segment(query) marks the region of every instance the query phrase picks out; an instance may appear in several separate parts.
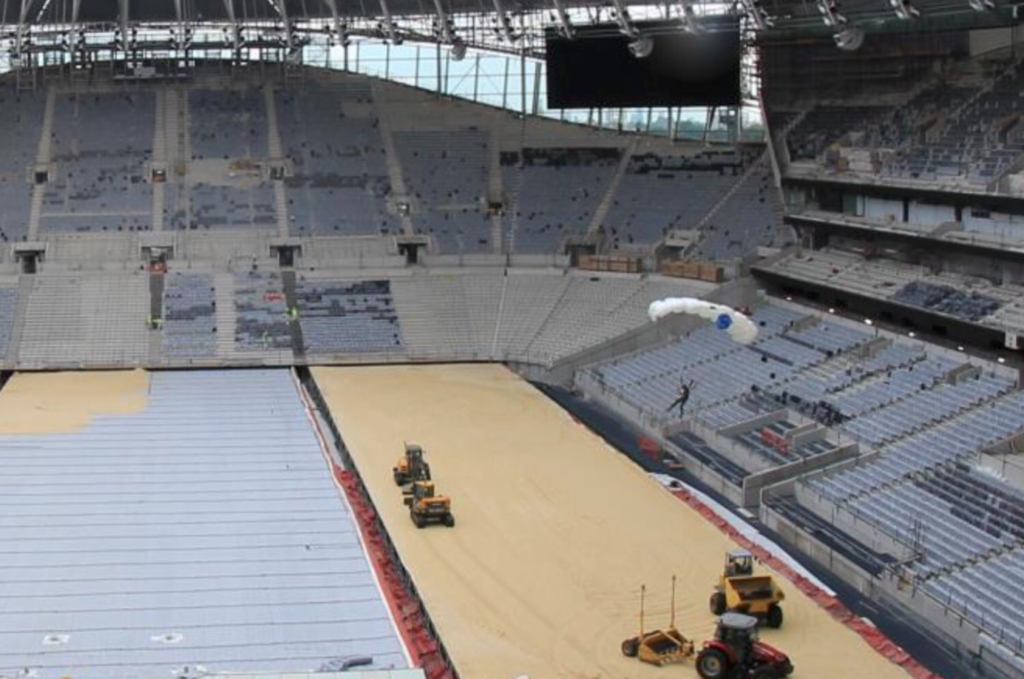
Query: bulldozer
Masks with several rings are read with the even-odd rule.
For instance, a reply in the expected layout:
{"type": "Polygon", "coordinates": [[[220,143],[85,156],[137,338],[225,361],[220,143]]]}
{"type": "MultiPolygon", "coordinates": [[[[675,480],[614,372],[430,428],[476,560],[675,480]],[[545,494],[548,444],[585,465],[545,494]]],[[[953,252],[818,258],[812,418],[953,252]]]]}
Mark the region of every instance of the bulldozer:
{"type": "Polygon", "coordinates": [[[784,598],[784,594],[770,575],[754,575],[754,555],[746,550],[740,549],[727,552],[723,573],[710,598],[710,610],[717,617],[729,611],[752,616],[772,629],[783,625],[783,613],[780,603],[784,598]]]}
{"type": "Polygon", "coordinates": [[[638,636],[625,639],[621,645],[621,652],[628,657],[635,657],[643,662],[659,666],[682,662],[690,658],[694,652],[694,644],[675,628],[675,591],[676,577],[672,578],[672,601],[670,625],[667,629],[644,632],[644,610],[645,586],[641,586],[640,630],[638,636]]]}
{"type": "Polygon", "coordinates": [[[417,528],[423,528],[431,523],[441,523],[448,527],[454,527],[455,519],[451,511],[451,501],[449,497],[441,495],[435,495],[435,487],[433,481],[413,481],[409,493],[405,494],[404,502],[410,509],[410,517],[417,528]]]}
{"type": "Polygon", "coordinates": [[[403,486],[416,481],[431,481],[430,467],[424,459],[424,452],[419,445],[406,443],[404,454],[397,462],[393,469],[393,475],[396,485],[403,486]]]}
{"type": "Polygon", "coordinates": [[[792,674],[794,667],[788,655],[758,639],[758,620],[751,616],[735,613],[724,613],[717,624],[714,639],[705,642],[696,659],[696,669],[701,679],[784,679],[792,674]]]}

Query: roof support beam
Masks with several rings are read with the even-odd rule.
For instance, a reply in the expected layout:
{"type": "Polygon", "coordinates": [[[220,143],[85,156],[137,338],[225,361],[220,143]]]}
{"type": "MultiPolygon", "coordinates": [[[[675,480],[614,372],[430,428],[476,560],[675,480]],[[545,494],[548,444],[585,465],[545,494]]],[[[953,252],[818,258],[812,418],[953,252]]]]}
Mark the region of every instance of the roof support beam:
{"type": "Polygon", "coordinates": [[[347,34],[347,28],[342,21],[338,9],[336,0],[324,0],[331,13],[337,39],[342,46],[346,45],[348,41],[347,34]]]}
{"type": "Polygon", "coordinates": [[[241,39],[240,28],[236,16],[233,0],[223,0],[226,13],[229,18],[231,29],[233,46],[233,50],[236,56],[237,56],[241,48],[241,39]]]}
{"type": "Polygon", "coordinates": [[[440,27],[440,34],[442,42],[447,43],[451,43],[453,38],[451,27],[450,27],[447,13],[444,8],[442,0],[434,0],[434,3],[440,27]]]}
{"type": "Polygon", "coordinates": [[[639,30],[631,23],[628,11],[623,0],[612,0],[616,10],[616,20],[620,27],[622,33],[631,39],[635,39],[639,38],[639,30]]]}
{"type": "Polygon", "coordinates": [[[400,44],[401,40],[399,39],[395,28],[394,21],[386,0],[379,0],[383,18],[385,31],[388,38],[392,44],[400,44]]]}
{"type": "Polygon", "coordinates": [[[20,5],[19,18],[15,36],[15,52],[20,56],[22,51],[24,35],[28,28],[28,17],[35,0],[21,0],[20,5]]]}
{"type": "Polygon", "coordinates": [[[699,24],[692,0],[683,0],[680,2],[681,16],[681,21],[684,31],[691,34],[703,32],[703,27],[699,24]]]}
{"type": "Polygon", "coordinates": [[[511,31],[510,20],[504,9],[503,0],[492,0],[497,14],[499,29],[505,41],[511,44],[516,40],[511,31]]]}
{"type": "Polygon", "coordinates": [[[575,37],[575,30],[570,21],[569,17],[562,0],[552,0],[560,27],[561,32],[564,37],[571,40],[575,37]]]}
{"type": "Polygon", "coordinates": [[[125,50],[127,51],[129,43],[129,35],[128,31],[129,17],[129,0],[119,0],[119,16],[121,27],[122,37],[125,50]]]}
{"type": "Polygon", "coordinates": [[[272,7],[276,10],[283,20],[285,35],[285,43],[287,48],[291,49],[293,45],[293,39],[292,26],[287,11],[286,0],[268,0],[272,7]]]}
{"type": "Polygon", "coordinates": [[[72,60],[75,60],[75,56],[78,49],[79,39],[82,34],[82,30],[79,23],[81,0],[73,0],[72,5],[71,27],[69,37],[68,51],[72,56],[72,60]]]}
{"type": "Polygon", "coordinates": [[[182,0],[174,0],[174,5],[176,18],[178,38],[180,41],[179,45],[187,51],[190,45],[191,40],[185,18],[182,9],[182,0]]]}

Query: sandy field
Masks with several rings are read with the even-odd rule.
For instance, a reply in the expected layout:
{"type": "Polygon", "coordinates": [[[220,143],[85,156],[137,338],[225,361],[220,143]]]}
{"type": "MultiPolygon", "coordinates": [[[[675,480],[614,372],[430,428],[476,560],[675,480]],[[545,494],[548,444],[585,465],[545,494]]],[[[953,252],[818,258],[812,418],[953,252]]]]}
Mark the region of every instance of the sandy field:
{"type": "MultiPolygon", "coordinates": [[[[647,627],[667,625],[672,574],[678,576],[677,627],[698,642],[710,636],[715,621],[706,604],[730,543],[726,537],[539,392],[500,365],[331,368],[314,368],[314,375],[396,544],[463,679],[567,678],[578,679],[627,679],[657,677],[698,677],[692,666],[655,668],[621,656],[619,642],[637,633],[640,584],[647,583],[647,627]],[[403,449],[403,440],[423,445],[439,491],[452,497],[457,527],[414,528],[391,476],[391,468],[403,449]]],[[[766,630],[762,637],[791,654],[798,679],[882,679],[907,676],[794,588],[784,582],[786,622],[781,630],[766,630]]]]}
{"type": "Polygon", "coordinates": [[[126,371],[95,371],[44,373],[17,373],[0,392],[0,434],[23,434],[64,433],[78,430],[86,426],[94,416],[102,414],[126,414],[142,411],[147,404],[148,374],[142,370],[126,371]]]}

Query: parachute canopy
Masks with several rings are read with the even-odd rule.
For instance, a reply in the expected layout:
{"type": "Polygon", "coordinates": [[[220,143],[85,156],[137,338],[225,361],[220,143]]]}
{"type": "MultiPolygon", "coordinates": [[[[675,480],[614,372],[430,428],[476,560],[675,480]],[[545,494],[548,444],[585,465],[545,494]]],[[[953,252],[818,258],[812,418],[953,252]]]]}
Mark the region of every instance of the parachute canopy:
{"type": "Polygon", "coordinates": [[[680,313],[695,315],[713,322],[721,330],[725,330],[736,342],[746,345],[754,342],[758,334],[757,326],[749,317],[729,307],[694,298],[667,298],[652,302],[649,307],[648,314],[652,321],[656,321],[669,314],[680,313]]]}

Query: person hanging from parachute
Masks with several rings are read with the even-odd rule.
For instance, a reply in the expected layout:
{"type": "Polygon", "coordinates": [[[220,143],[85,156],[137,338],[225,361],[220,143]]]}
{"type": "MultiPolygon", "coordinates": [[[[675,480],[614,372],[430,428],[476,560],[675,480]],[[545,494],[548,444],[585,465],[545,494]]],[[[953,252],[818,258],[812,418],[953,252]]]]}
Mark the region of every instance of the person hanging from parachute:
{"type": "MultiPolygon", "coordinates": [[[[751,319],[747,308],[742,312],[727,306],[693,298],[667,298],[652,302],[649,307],[648,314],[652,322],[656,322],[668,315],[678,313],[698,316],[712,322],[718,330],[726,332],[736,342],[743,345],[753,344],[758,335],[758,327],[751,319]]],[[[686,405],[695,386],[695,381],[683,378],[676,399],[668,408],[666,412],[670,412],[678,408],[679,416],[683,417],[686,405]]]]}
{"type": "Polygon", "coordinates": [[[685,407],[690,397],[692,390],[695,385],[695,381],[682,379],[677,399],[666,409],[666,412],[670,412],[678,406],[680,418],[684,417],[685,407]]]}

